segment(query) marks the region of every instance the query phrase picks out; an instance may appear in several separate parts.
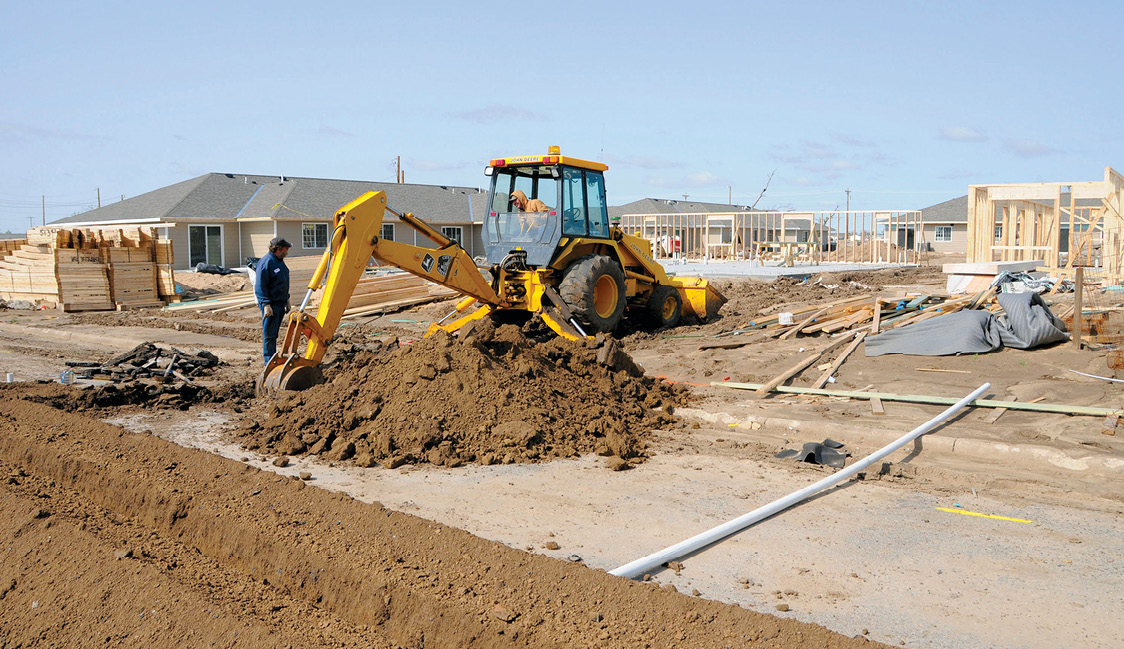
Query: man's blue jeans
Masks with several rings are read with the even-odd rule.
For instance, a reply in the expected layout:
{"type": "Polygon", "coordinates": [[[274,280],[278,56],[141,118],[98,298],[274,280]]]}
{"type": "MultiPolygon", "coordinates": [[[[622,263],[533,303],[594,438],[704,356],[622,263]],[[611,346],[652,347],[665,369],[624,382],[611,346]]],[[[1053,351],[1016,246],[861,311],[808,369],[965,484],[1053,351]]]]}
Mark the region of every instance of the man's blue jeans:
{"type": "MultiPolygon", "coordinates": [[[[273,312],[273,316],[263,317],[262,323],[264,364],[268,364],[269,361],[276,352],[277,340],[281,323],[285,315],[285,303],[273,303],[271,305],[273,312]]],[[[264,305],[259,304],[259,308],[264,316],[264,305]]]]}

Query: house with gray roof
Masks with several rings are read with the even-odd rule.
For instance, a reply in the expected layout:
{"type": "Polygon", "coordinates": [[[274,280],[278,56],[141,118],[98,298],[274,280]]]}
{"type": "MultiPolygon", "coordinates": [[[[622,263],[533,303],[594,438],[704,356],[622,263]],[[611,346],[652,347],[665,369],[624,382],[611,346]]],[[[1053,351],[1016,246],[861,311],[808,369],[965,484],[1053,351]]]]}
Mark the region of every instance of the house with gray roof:
{"type": "Polygon", "coordinates": [[[965,253],[967,244],[967,227],[968,195],[945,201],[922,209],[922,240],[928,243],[929,249],[936,252],[953,253],[965,253]]]}
{"type": "MultiPolygon", "coordinates": [[[[290,256],[322,255],[329,243],[333,216],[338,209],[368,191],[385,191],[391,208],[399,212],[411,212],[447,236],[461,242],[471,256],[484,256],[482,228],[487,192],[479,188],[220,173],[210,173],[80,214],[51,222],[49,226],[103,228],[143,226],[158,228],[161,236],[173,242],[176,269],[190,269],[200,262],[229,267],[243,266],[246,258],[264,256],[271,238],[282,237],[293,243],[290,256]]],[[[388,212],[384,221],[382,237],[422,246],[433,247],[431,242],[388,212]]]]}

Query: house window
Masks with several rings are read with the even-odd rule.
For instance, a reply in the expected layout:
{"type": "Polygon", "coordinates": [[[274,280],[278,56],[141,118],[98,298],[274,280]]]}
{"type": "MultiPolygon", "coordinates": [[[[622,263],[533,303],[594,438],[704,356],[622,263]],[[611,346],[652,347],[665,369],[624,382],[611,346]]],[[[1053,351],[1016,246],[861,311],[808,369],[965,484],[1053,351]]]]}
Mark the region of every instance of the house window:
{"type": "Polygon", "coordinates": [[[1001,242],[1003,234],[1002,225],[996,225],[994,231],[994,242],[1001,242]]]}
{"type": "Polygon", "coordinates": [[[382,227],[380,237],[381,239],[389,241],[394,241],[394,224],[383,224],[382,227]]]}
{"type": "Polygon", "coordinates": [[[189,226],[189,261],[192,268],[201,263],[223,266],[222,243],[222,225],[197,226],[189,226]]]}
{"type": "Polygon", "coordinates": [[[446,237],[460,244],[463,243],[463,228],[459,226],[441,226],[441,234],[446,237]]]}
{"type": "Polygon", "coordinates": [[[934,240],[937,242],[951,242],[952,238],[952,226],[936,226],[934,240]]]}
{"type": "Polygon", "coordinates": [[[328,245],[328,223],[304,223],[302,226],[302,247],[305,249],[325,249],[328,245]]]}

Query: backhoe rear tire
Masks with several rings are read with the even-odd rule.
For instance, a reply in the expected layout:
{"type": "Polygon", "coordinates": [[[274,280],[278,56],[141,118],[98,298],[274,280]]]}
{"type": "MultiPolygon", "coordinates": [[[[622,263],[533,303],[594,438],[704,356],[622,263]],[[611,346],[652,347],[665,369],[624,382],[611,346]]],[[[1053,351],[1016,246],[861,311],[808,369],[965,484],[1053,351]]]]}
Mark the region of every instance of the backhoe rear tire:
{"type": "Polygon", "coordinates": [[[653,288],[646,307],[646,311],[650,322],[657,328],[667,328],[674,327],[679,322],[682,312],[682,299],[676,287],[665,285],[658,285],[653,288]]]}
{"type": "Polygon", "coordinates": [[[609,256],[593,255],[577,259],[567,270],[559,287],[559,293],[578,319],[592,328],[594,332],[607,333],[616,329],[623,316],[627,300],[624,273],[620,265],[609,256]]]}

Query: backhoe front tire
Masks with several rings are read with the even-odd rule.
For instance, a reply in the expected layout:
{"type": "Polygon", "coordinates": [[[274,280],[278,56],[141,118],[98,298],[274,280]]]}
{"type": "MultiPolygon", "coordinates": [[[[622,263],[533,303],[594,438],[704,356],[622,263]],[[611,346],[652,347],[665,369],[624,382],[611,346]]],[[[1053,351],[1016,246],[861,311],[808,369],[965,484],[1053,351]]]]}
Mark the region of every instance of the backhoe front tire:
{"type": "Polygon", "coordinates": [[[616,329],[623,316],[626,304],[626,287],[623,269],[612,258],[601,255],[592,255],[577,260],[568,268],[559,287],[559,293],[578,319],[592,328],[593,332],[607,333],[616,329]]]}
{"type": "Polygon", "coordinates": [[[674,286],[658,285],[653,288],[646,307],[646,311],[650,321],[657,329],[674,327],[679,322],[682,312],[682,300],[678,290],[674,286]]]}

